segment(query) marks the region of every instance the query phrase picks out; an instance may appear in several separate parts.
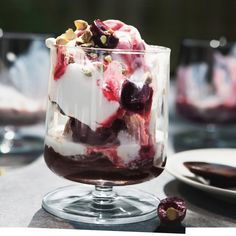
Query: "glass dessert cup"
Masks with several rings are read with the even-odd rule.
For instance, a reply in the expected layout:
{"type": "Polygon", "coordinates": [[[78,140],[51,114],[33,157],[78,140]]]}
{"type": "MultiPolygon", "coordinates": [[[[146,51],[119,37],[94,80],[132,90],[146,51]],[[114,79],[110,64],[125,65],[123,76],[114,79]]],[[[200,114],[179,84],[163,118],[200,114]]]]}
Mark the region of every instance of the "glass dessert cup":
{"type": "Polygon", "coordinates": [[[234,45],[228,44],[222,40],[203,41],[199,40],[184,40],[181,50],[180,63],[177,70],[177,83],[176,108],[179,115],[193,123],[195,127],[190,128],[186,131],[178,133],[174,138],[175,147],[180,151],[188,149],[218,147],[236,147],[236,137],[235,133],[236,123],[236,85],[235,81],[236,57],[234,50],[234,45]]]}
{"type": "Polygon", "coordinates": [[[51,50],[51,72],[49,86],[49,96],[46,123],[46,131],[44,155],[46,164],[55,174],[75,182],[86,184],[60,188],[47,194],[43,199],[42,205],[45,210],[58,217],[68,220],[87,223],[100,224],[121,224],[142,221],[155,217],[158,201],[156,197],[148,193],[125,186],[145,182],[157,177],[162,173],[166,160],[168,117],[167,112],[167,99],[169,79],[169,63],[170,49],[153,45],[147,51],[138,51],[114,49],[76,47],[52,45],[51,50]]]}
{"type": "Polygon", "coordinates": [[[32,127],[45,121],[46,107],[46,96],[47,82],[49,67],[49,56],[48,51],[45,47],[44,42],[46,36],[42,35],[25,33],[13,33],[3,32],[0,38],[0,153],[1,157],[15,156],[37,154],[42,153],[43,149],[43,139],[38,135],[22,132],[26,128],[32,127]]]}

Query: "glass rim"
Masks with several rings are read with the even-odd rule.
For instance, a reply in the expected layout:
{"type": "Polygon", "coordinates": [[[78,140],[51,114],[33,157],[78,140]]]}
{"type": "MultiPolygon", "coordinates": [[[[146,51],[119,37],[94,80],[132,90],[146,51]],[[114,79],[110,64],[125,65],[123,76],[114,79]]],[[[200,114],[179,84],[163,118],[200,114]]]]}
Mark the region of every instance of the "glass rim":
{"type": "Polygon", "coordinates": [[[165,47],[157,45],[149,45],[149,48],[147,49],[141,50],[123,49],[113,49],[107,48],[91,47],[79,47],[86,51],[86,50],[90,51],[88,50],[94,51],[92,50],[99,51],[112,52],[122,54],[127,54],[125,53],[132,54],[147,54],[152,53],[150,54],[161,53],[170,53],[170,48],[165,47]]]}
{"type": "Polygon", "coordinates": [[[147,49],[141,50],[123,49],[119,49],[115,48],[113,49],[109,48],[91,47],[85,47],[77,45],[76,46],[68,45],[59,45],[55,44],[55,43],[49,46],[46,44],[49,48],[76,48],[81,49],[84,51],[89,51],[93,52],[96,51],[103,52],[107,52],[121,54],[145,54],[166,53],[170,53],[171,51],[171,49],[167,47],[156,45],[149,45],[149,48],[147,49]]]}

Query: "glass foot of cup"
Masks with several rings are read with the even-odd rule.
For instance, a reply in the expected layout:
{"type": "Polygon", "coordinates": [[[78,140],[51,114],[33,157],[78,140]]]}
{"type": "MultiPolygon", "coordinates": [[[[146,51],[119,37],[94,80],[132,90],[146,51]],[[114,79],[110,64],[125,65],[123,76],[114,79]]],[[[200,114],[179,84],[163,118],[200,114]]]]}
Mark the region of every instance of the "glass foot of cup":
{"type": "Polygon", "coordinates": [[[66,220],[84,223],[101,224],[106,225],[125,224],[143,221],[156,217],[157,213],[158,199],[154,196],[148,193],[127,187],[118,187],[113,191],[113,187],[102,187],[96,186],[95,189],[91,187],[68,186],[57,189],[54,191],[47,194],[43,199],[42,205],[45,210],[53,215],[66,220]]]}

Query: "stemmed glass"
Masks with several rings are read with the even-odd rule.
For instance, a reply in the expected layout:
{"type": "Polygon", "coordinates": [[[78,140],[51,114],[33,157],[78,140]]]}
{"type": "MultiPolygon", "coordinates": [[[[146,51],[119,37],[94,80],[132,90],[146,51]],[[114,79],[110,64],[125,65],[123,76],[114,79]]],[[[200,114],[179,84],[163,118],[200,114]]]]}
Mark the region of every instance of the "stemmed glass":
{"type": "Polygon", "coordinates": [[[22,33],[1,32],[0,39],[0,125],[1,129],[0,136],[0,156],[17,155],[23,155],[41,152],[43,151],[43,141],[41,137],[33,134],[23,134],[22,128],[29,127],[36,124],[43,123],[45,119],[46,107],[46,96],[49,66],[49,55],[48,50],[44,45],[45,35],[22,33]]]}
{"type": "Polygon", "coordinates": [[[52,45],[48,44],[51,50],[51,69],[49,87],[44,158],[49,168],[58,175],[72,181],[85,184],[63,187],[48,193],[43,199],[42,205],[45,210],[54,215],[69,220],[97,224],[116,224],[136,222],[146,220],[156,216],[158,201],[156,197],[148,193],[127,187],[121,186],[136,184],[150,180],[160,175],[164,168],[166,160],[168,115],[167,114],[167,100],[169,77],[169,61],[170,49],[153,45],[150,50],[142,51],[79,47],[81,46],[52,45]]]}
{"type": "Polygon", "coordinates": [[[177,111],[181,116],[197,125],[193,128],[176,134],[174,141],[176,149],[187,149],[213,147],[236,147],[235,126],[236,122],[236,53],[234,44],[226,42],[225,37],[218,40],[214,40],[208,41],[187,39],[182,42],[180,53],[180,61],[177,69],[176,104],[177,111]]]}

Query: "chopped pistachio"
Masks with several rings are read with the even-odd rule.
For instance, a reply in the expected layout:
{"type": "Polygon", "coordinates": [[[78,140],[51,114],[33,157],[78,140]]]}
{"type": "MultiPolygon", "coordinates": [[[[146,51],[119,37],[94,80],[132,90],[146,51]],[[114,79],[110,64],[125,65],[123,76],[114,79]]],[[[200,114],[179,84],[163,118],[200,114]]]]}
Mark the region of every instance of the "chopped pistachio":
{"type": "Polygon", "coordinates": [[[110,34],[113,34],[115,32],[110,28],[110,30],[109,28],[107,32],[110,34]]]}
{"type": "Polygon", "coordinates": [[[101,43],[105,45],[107,41],[107,37],[104,35],[103,34],[100,38],[100,41],[103,42],[101,43]]]}
{"type": "Polygon", "coordinates": [[[82,39],[84,43],[86,43],[90,42],[91,38],[92,38],[92,34],[90,30],[86,30],[81,36],[82,39]]]}
{"type": "Polygon", "coordinates": [[[76,38],[76,34],[74,32],[70,27],[67,31],[66,29],[65,36],[67,40],[72,40],[76,38]]]}
{"type": "Polygon", "coordinates": [[[147,72],[144,74],[145,84],[147,84],[147,85],[152,83],[152,77],[150,73],[151,72],[147,72]]]}
{"type": "Polygon", "coordinates": [[[64,45],[68,43],[69,41],[65,36],[65,34],[61,34],[63,35],[57,37],[56,40],[56,44],[59,45],[64,45]]]}
{"type": "MultiPolygon", "coordinates": [[[[78,37],[76,41],[78,42],[76,43],[82,44],[92,43],[90,44],[94,43],[91,41],[92,35],[91,31],[87,30],[79,37],[78,37]]],[[[90,45],[93,46],[95,45],[90,45]]]]}
{"type": "Polygon", "coordinates": [[[86,21],[82,20],[75,20],[74,23],[76,27],[77,30],[84,30],[88,27],[88,23],[86,21]]]}
{"type": "Polygon", "coordinates": [[[108,56],[105,56],[104,60],[110,63],[112,61],[112,57],[110,55],[106,55],[108,56]]]}
{"type": "Polygon", "coordinates": [[[171,207],[169,207],[166,212],[167,218],[171,221],[175,220],[178,216],[178,212],[175,208],[171,207]]]}
{"type": "Polygon", "coordinates": [[[147,77],[146,82],[145,80],[145,84],[148,84],[146,85],[151,84],[152,80],[152,78],[151,77],[147,77]]]}
{"type": "Polygon", "coordinates": [[[82,70],[82,71],[86,76],[91,77],[92,75],[91,69],[90,71],[88,68],[83,67],[82,70]]]}

